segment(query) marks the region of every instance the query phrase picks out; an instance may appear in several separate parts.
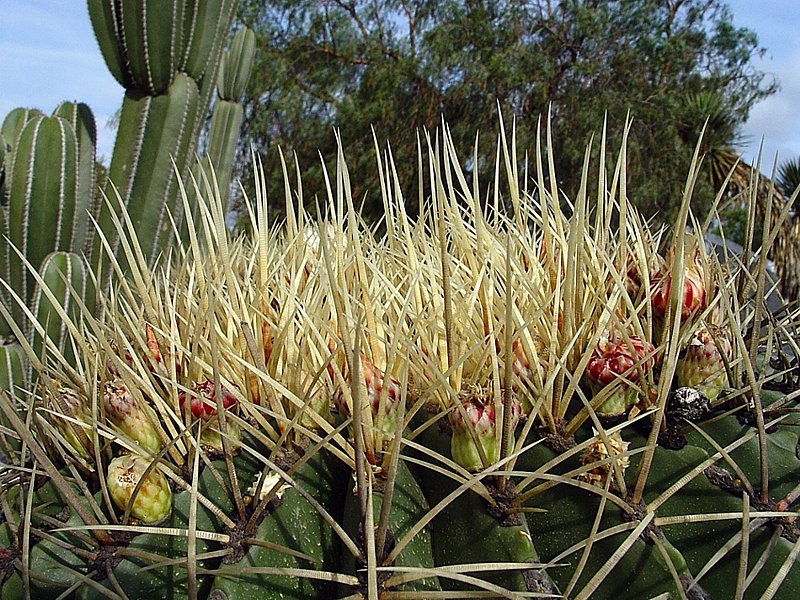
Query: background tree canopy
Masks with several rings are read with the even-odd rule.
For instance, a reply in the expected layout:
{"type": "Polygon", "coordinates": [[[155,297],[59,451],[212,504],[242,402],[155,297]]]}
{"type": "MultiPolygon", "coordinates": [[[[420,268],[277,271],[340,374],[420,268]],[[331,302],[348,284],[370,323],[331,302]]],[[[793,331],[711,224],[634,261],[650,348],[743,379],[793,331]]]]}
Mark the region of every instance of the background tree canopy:
{"type": "MultiPolygon", "coordinates": [[[[242,0],[239,18],[258,33],[258,56],[250,86],[243,139],[265,154],[270,190],[283,190],[276,148],[298,156],[307,200],[322,190],[319,152],[327,159],[336,158],[334,128],[340,130],[357,199],[364,198],[367,214],[380,214],[372,126],[380,142],[389,141],[398,165],[416,165],[417,135],[423,128],[434,130],[445,118],[459,150],[468,157],[478,131],[482,133],[477,162],[465,165],[485,177],[493,173],[499,104],[507,123],[515,116],[519,153],[534,151],[537,119],[552,110],[556,165],[560,184],[569,197],[575,193],[586,146],[592,135],[600,132],[606,115],[612,151],[621,139],[627,113],[634,117],[628,148],[628,194],[646,215],[669,219],[685,180],[691,155],[706,117],[712,113],[704,149],[712,156],[730,146],[754,102],[776,91],[776,83],[751,66],[752,57],[762,52],[754,32],[734,26],[726,3],[716,0],[564,0],[560,1],[470,0],[242,0]]],[[[405,196],[413,211],[417,198],[417,169],[405,168],[399,173],[405,196]]],[[[707,183],[697,188],[697,210],[712,200],[711,169],[707,183]]],[[[249,162],[249,153],[242,152],[242,163],[249,162]]]]}

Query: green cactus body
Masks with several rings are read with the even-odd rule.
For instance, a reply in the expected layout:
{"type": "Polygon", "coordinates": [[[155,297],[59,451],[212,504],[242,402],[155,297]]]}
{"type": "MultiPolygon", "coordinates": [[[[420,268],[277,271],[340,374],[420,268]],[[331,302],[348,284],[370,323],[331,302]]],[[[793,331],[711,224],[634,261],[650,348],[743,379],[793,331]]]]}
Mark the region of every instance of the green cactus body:
{"type": "MultiPolygon", "coordinates": [[[[84,553],[93,550],[84,536],[76,535],[74,531],[49,533],[48,538],[37,541],[31,545],[29,560],[30,597],[45,600],[53,600],[63,596],[67,589],[77,584],[89,572],[84,553]]],[[[64,499],[52,483],[49,482],[33,492],[31,524],[35,528],[57,526],[80,527],[86,525],[73,509],[65,510],[64,499]]],[[[25,598],[22,578],[19,573],[15,573],[5,581],[0,591],[0,598],[25,598]]]]}
{"type": "MultiPolygon", "coordinates": [[[[178,176],[186,177],[216,81],[217,67],[238,2],[234,0],[203,0],[195,2],[184,0],[88,0],[89,12],[97,40],[110,71],[126,90],[118,134],[108,176],[107,194],[111,199],[112,207],[100,206],[99,224],[112,244],[117,236],[108,210],[119,213],[114,190],[118,191],[141,238],[140,244],[146,258],[151,264],[168,243],[172,234],[171,217],[178,223],[184,206],[176,204],[178,176]]],[[[96,255],[102,254],[98,239],[91,250],[96,255]]]]}
{"type": "MultiPolygon", "coordinates": [[[[488,514],[486,503],[476,494],[468,490],[460,495],[437,515],[433,522],[433,545],[436,566],[493,562],[538,563],[539,559],[524,515],[520,515],[519,522],[501,525],[498,520],[488,514]]],[[[479,578],[514,591],[526,590],[535,592],[556,593],[556,586],[544,571],[531,569],[526,572],[511,570],[471,574],[479,578]],[[535,581],[539,588],[533,587],[535,581]]],[[[415,470],[429,504],[435,506],[456,489],[457,485],[452,479],[425,467],[419,466],[415,470]]],[[[426,447],[445,457],[450,448],[449,435],[436,431],[434,427],[426,430],[418,439],[426,447]]],[[[476,590],[475,586],[452,579],[440,577],[442,588],[448,590],[476,590]]]]}
{"type": "MultiPolygon", "coordinates": [[[[71,126],[64,118],[39,116],[29,121],[20,132],[15,149],[14,170],[10,192],[7,228],[10,241],[20,250],[34,269],[38,269],[45,257],[53,251],[70,249],[72,245],[76,200],[77,141],[71,126]]],[[[35,285],[34,276],[17,256],[9,254],[9,280],[24,301],[30,303],[35,285]]],[[[16,307],[14,313],[19,323],[23,323],[21,307],[16,307]]]]}
{"type": "Polygon", "coordinates": [[[238,4],[238,0],[198,0],[193,2],[188,2],[184,11],[184,54],[181,62],[180,69],[196,80],[206,79],[207,72],[212,71],[222,46],[228,34],[228,27],[238,4]]]}
{"type": "MultiPolygon", "coordinates": [[[[400,541],[410,529],[429,512],[428,502],[419,484],[403,460],[399,460],[389,516],[389,532],[395,541],[400,541]]],[[[392,564],[401,567],[410,567],[433,568],[434,563],[431,528],[428,526],[419,531],[398,555],[392,564]]],[[[358,498],[350,492],[346,496],[343,521],[345,528],[353,539],[364,539],[360,534],[360,511],[358,498]]],[[[438,578],[430,577],[406,583],[398,587],[398,591],[423,591],[442,590],[438,578]]],[[[373,523],[377,526],[384,499],[383,493],[373,490],[373,523]]],[[[348,553],[343,555],[342,564],[343,571],[354,574],[364,565],[356,565],[353,556],[348,553]]]]}
{"type": "MultiPolygon", "coordinates": [[[[571,566],[554,566],[547,571],[562,589],[566,588],[581,557],[581,549],[564,556],[565,551],[591,537],[591,530],[599,505],[599,497],[595,494],[575,487],[565,494],[564,490],[548,491],[538,496],[532,506],[546,511],[530,516],[529,523],[536,547],[545,563],[561,555],[557,562],[571,566]]],[[[680,593],[663,558],[656,546],[637,539],[629,550],[615,562],[612,570],[590,597],[595,598],[652,598],[664,592],[680,598],[680,593]]],[[[585,567],[577,582],[576,590],[580,590],[606,565],[630,532],[624,531],[615,535],[596,540],[593,544],[585,567]]],[[[599,527],[601,532],[619,525],[622,521],[621,509],[611,504],[606,504],[599,527]]]]}
{"type": "MultiPolygon", "coordinates": [[[[146,256],[153,258],[171,236],[171,224],[168,216],[173,210],[178,190],[176,168],[181,171],[192,146],[192,128],[199,109],[197,84],[184,73],[179,73],[165,95],[151,96],[128,92],[124,99],[118,135],[108,177],[109,183],[108,194],[116,210],[115,187],[124,202],[132,225],[139,234],[139,242],[146,256]]],[[[100,212],[99,224],[111,239],[115,239],[109,205],[102,205],[100,212]]],[[[96,246],[96,255],[102,254],[96,246]]]]}
{"type": "Polygon", "coordinates": [[[109,70],[121,85],[127,89],[136,89],[148,94],[163,94],[171,84],[183,53],[183,33],[185,0],[88,0],[89,13],[98,43],[109,70]]]}
{"type": "MultiPolygon", "coordinates": [[[[71,319],[76,319],[80,311],[75,299],[85,297],[87,286],[86,266],[83,259],[75,253],[59,251],[51,253],[42,261],[40,272],[43,282],[53,295],[57,303],[71,319]]],[[[37,284],[32,301],[32,309],[39,323],[44,327],[45,334],[60,350],[70,363],[74,358],[71,346],[67,341],[67,327],[49,296],[37,284]]],[[[37,356],[41,356],[44,345],[44,339],[38,331],[34,331],[32,336],[33,342],[32,346],[37,356]]]]}
{"type": "MultiPolygon", "coordinates": [[[[186,566],[171,563],[172,559],[186,557],[188,549],[188,539],[181,535],[175,536],[157,533],[146,533],[135,537],[122,553],[125,558],[113,567],[113,576],[130,598],[146,598],[150,600],[168,600],[189,597],[186,566]],[[155,568],[142,569],[152,565],[152,561],[144,557],[150,556],[163,560],[164,564],[155,568]]],[[[191,492],[182,492],[174,496],[172,516],[164,526],[188,530],[191,492]]],[[[112,586],[107,579],[102,581],[103,591],[88,585],[81,587],[77,595],[77,600],[85,600],[107,598],[106,590],[112,586]]],[[[197,505],[196,531],[213,531],[214,517],[201,505],[197,505]]],[[[207,598],[212,578],[201,574],[197,579],[198,598],[207,598]]],[[[196,556],[215,549],[213,542],[196,538],[195,547],[196,556]]],[[[200,559],[197,566],[213,567],[209,560],[200,559]]]]}
{"type": "MultiPolygon", "coordinates": [[[[664,526],[663,531],[665,536],[681,553],[690,572],[697,575],[728,540],[741,533],[741,522],[733,520],[714,520],[664,526]]],[[[742,508],[741,497],[717,486],[702,472],[689,482],[659,508],[658,515],[664,517],[696,513],[698,504],[703,504],[708,512],[740,512],[742,508]]],[[[757,572],[753,572],[753,578],[744,597],[758,598],[762,595],[791,550],[792,543],[775,535],[772,527],[767,523],[750,531],[749,538],[749,574],[758,560],[766,561],[757,572]]],[[[662,490],[666,489],[693,467],[708,459],[708,452],[698,447],[689,445],[679,451],[657,450],[651,472],[651,492],[645,496],[650,501],[662,490]]],[[[739,547],[737,546],[711,568],[697,585],[713,598],[733,598],[736,594],[739,547]]],[[[790,570],[781,590],[797,589],[800,582],[800,570],[795,568],[790,570]]],[[[786,459],[770,451],[770,467],[779,467],[786,459]]],[[[771,481],[785,481],[786,474],[775,473],[770,476],[771,481]]],[[[795,457],[791,487],[795,486],[798,462],[795,457]]],[[[793,435],[795,443],[798,436],[793,435]]]]}
{"type": "MultiPolygon", "coordinates": [[[[313,506],[293,487],[286,487],[275,505],[264,518],[255,534],[256,539],[277,545],[273,548],[253,544],[238,562],[221,567],[224,573],[217,576],[214,585],[229,600],[257,598],[268,599],[331,598],[331,583],[297,577],[245,573],[247,569],[264,567],[306,569],[336,572],[340,553],[338,539],[329,525],[313,506]],[[280,546],[303,554],[313,559],[309,561],[279,551],[280,546]]],[[[320,450],[293,474],[294,480],[337,519],[342,511],[341,499],[348,480],[341,463],[326,452],[320,450]]],[[[258,504],[254,498],[252,505],[258,504]]]]}
{"type": "Polygon", "coordinates": [[[71,250],[75,252],[88,252],[91,248],[89,244],[90,237],[89,214],[96,216],[96,208],[94,204],[96,179],[95,170],[97,130],[94,116],[90,108],[85,103],[69,102],[63,102],[54,110],[54,115],[66,119],[71,125],[76,137],[78,151],[77,154],[76,203],[74,211],[73,236],[73,244],[71,250]]]}

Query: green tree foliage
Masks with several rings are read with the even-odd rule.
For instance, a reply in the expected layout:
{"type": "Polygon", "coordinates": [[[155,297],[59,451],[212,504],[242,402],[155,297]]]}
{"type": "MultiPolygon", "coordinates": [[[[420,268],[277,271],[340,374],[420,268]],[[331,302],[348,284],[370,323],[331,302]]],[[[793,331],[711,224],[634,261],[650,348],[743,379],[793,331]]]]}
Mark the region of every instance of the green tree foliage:
{"type": "Polygon", "coordinates": [[[777,182],[779,188],[785,197],[790,197],[800,185],[800,155],[794,158],[785,161],[779,166],[777,182]]]}
{"type": "MultiPolygon", "coordinates": [[[[719,0],[575,0],[551,1],[488,0],[244,0],[239,17],[258,34],[258,48],[243,137],[268,154],[267,166],[276,190],[281,167],[274,150],[279,145],[286,155],[295,153],[305,173],[304,185],[306,200],[322,189],[319,152],[328,159],[335,157],[335,127],[343,139],[355,191],[364,194],[367,210],[378,215],[372,127],[379,141],[389,140],[398,165],[416,164],[417,134],[435,129],[445,117],[460,152],[472,148],[476,132],[496,132],[498,104],[507,122],[515,117],[518,146],[528,153],[535,148],[537,118],[550,110],[558,141],[554,149],[559,183],[568,195],[576,193],[586,145],[607,118],[610,139],[620,139],[629,112],[634,118],[628,145],[629,195],[644,213],[669,218],[686,176],[689,160],[709,111],[714,113],[707,132],[708,150],[726,147],[756,101],[775,91],[776,84],[754,68],[750,60],[761,51],[754,32],[734,26],[729,8],[719,0]]],[[[495,168],[495,139],[480,139],[477,162],[468,155],[464,160],[467,171],[477,168],[483,176],[495,168]]],[[[413,208],[417,198],[416,168],[399,174],[404,195],[413,208]]],[[[711,199],[711,179],[696,194],[699,205],[711,199]]]]}

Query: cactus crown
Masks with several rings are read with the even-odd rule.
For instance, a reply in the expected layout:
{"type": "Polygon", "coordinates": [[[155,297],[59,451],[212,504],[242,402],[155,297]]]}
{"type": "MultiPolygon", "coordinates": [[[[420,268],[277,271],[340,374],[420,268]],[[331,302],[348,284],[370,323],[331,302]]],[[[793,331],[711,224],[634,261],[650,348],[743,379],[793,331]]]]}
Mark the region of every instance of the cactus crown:
{"type": "Polygon", "coordinates": [[[763,257],[720,260],[702,244],[702,226],[690,229],[690,185],[674,232],[650,230],[629,205],[624,188],[624,151],[609,178],[602,144],[597,198],[583,191],[564,213],[545,174],[554,168],[537,152],[531,189],[502,128],[492,202],[481,203],[482,184],[466,179],[446,130],[427,138],[421,159],[430,194],[417,222],[407,216],[389,150],[376,149],[387,218],[379,230],[363,222],[355,211],[342,149],[313,221],[305,212],[301,182],[287,181],[287,221],[280,230],[268,225],[266,191],[260,186],[250,209],[252,238],[232,238],[224,227],[224,209],[209,177],[181,182],[202,200],[197,217],[187,210],[189,240],[155,268],[145,259],[130,221],[114,221],[131,273],[102,298],[103,316],[63,314],[77,359],[73,365],[51,344],[43,352],[38,390],[23,402],[30,429],[4,396],[0,408],[19,442],[17,480],[0,498],[10,518],[2,527],[26,544],[5,547],[26,557],[2,587],[5,592],[163,595],[164,586],[191,597],[275,596],[376,598],[383,593],[422,599],[476,593],[512,598],[533,592],[575,598],[685,596],[698,588],[720,598],[792,589],[799,577],[794,513],[797,434],[792,431],[794,400],[768,388],[796,384],[794,371],[774,368],[797,316],[784,312],[762,327],[766,288],[763,257]],[[672,394],[685,350],[701,328],[726,333],[718,395],[692,413],[672,394]],[[666,267],[673,281],[662,313],[653,306],[666,267]],[[683,311],[686,281],[703,293],[702,305],[683,311]],[[702,278],[685,272],[685,248],[694,244],[702,278]],[[30,454],[49,479],[40,488],[23,465],[30,454]],[[54,565],[61,578],[56,583],[37,576],[54,565]]]}

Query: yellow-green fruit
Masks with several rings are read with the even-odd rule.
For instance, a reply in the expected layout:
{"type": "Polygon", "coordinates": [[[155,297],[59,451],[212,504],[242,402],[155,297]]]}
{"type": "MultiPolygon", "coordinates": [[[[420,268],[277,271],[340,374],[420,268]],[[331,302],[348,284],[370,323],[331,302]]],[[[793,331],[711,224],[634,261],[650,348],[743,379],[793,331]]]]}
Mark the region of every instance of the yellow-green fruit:
{"type": "Polygon", "coordinates": [[[145,472],[151,464],[149,459],[136,455],[123,455],[112,460],[108,465],[107,484],[109,493],[114,502],[120,510],[125,511],[133,498],[130,508],[130,515],[144,523],[159,523],[165,520],[171,512],[172,500],[172,493],[169,485],[163,474],[156,468],[151,469],[145,478],[145,472]],[[143,481],[134,498],[134,490],[144,476],[143,481]]]}

